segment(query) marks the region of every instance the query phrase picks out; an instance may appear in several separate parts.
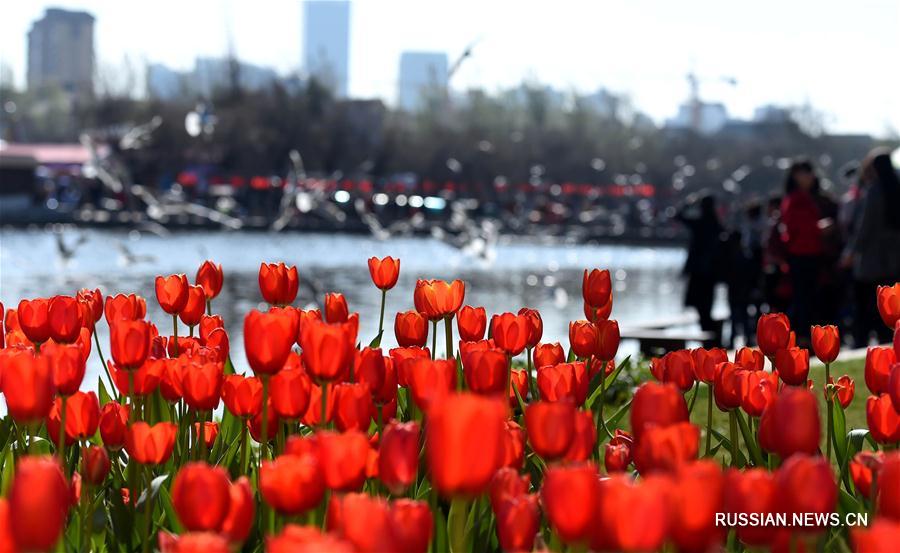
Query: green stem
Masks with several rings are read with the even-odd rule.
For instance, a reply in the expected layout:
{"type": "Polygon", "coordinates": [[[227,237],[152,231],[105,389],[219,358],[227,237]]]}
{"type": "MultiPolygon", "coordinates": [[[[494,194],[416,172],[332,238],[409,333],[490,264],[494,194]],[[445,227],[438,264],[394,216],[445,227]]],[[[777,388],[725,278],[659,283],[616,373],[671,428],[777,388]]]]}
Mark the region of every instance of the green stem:
{"type": "Polygon", "coordinates": [[[151,495],[152,470],[148,465],[145,469],[146,473],[147,481],[145,490],[147,495],[146,501],[144,505],[144,528],[142,544],[142,553],[148,553],[151,540],[151,521],[153,509],[152,508],[152,493],[151,495]]]}
{"type": "Polygon", "coordinates": [[[173,331],[174,349],[175,357],[179,356],[178,331],[178,318],[177,314],[173,314],[173,331]]]}
{"type": "Polygon", "coordinates": [[[533,373],[532,352],[532,348],[526,348],[526,356],[527,354],[526,364],[527,376],[529,389],[531,396],[532,401],[537,401],[537,394],[536,381],[533,373]]]}
{"type": "Polygon", "coordinates": [[[98,335],[95,328],[93,333],[93,337],[95,344],[96,349],[101,361],[101,364],[105,373],[110,384],[111,391],[115,400],[119,400],[118,391],[113,381],[103,354],[102,351],[99,340],[98,335]]]}
{"type": "Polygon", "coordinates": [[[65,449],[66,427],[67,396],[61,395],[61,402],[60,425],[58,440],[57,449],[61,463],[65,470],[66,464],[65,449]]]}
{"type": "Polygon", "coordinates": [[[732,454],[731,467],[738,467],[738,445],[737,422],[736,416],[734,410],[730,410],[729,413],[730,437],[732,454]]]}
{"type": "Polygon", "coordinates": [[[379,319],[379,334],[378,332],[379,337],[382,335],[383,331],[384,316],[385,312],[386,294],[387,290],[383,289],[382,288],[381,292],[380,318],[379,319]]]}
{"type": "Polygon", "coordinates": [[[826,444],[826,459],[830,464],[831,460],[832,443],[834,430],[833,427],[833,401],[834,391],[833,389],[829,390],[828,388],[830,379],[830,363],[825,363],[825,392],[827,407],[827,418],[826,423],[827,427],[826,444]]]}
{"type": "Polygon", "coordinates": [[[207,449],[205,437],[206,415],[204,412],[199,412],[199,438],[200,456],[200,460],[206,461],[207,454],[207,449]]]}
{"type": "Polygon", "coordinates": [[[129,414],[129,420],[134,422],[136,408],[135,404],[134,391],[134,374],[132,370],[129,369],[127,370],[128,374],[128,398],[130,403],[129,414]]]}
{"type": "Polygon", "coordinates": [[[452,324],[453,315],[451,314],[444,318],[445,326],[446,356],[447,359],[451,359],[454,358],[453,340],[452,324]]]}
{"type": "Polygon", "coordinates": [[[211,299],[207,299],[206,303],[207,311],[207,315],[212,315],[212,308],[211,299]]]}
{"type": "Polygon", "coordinates": [[[261,375],[262,387],[262,424],[261,429],[262,433],[260,437],[260,454],[259,452],[260,461],[267,457],[268,441],[268,411],[269,375],[261,375]]]}
{"type": "Polygon", "coordinates": [[[461,498],[454,498],[451,503],[447,521],[447,526],[449,546],[450,553],[462,553],[469,550],[466,529],[466,524],[468,516],[469,504],[468,500],[461,498]]]}
{"type": "Polygon", "coordinates": [[[241,441],[241,453],[240,451],[241,459],[241,472],[240,474],[244,475],[248,474],[247,470],[248,460],[247,454],[248,444],[248,429],[246,423],[242,424],[241,441]]]}
{"type": "Polygon", "coordinates": [[[693,411],[699,388],[699,379],[695,384],[689,403],[689,409],[688,407],[689,416],[693,411]]]}
{"type": "Polygon", "coordinates": [[[437,331],[438,319],[435,319],[432,323],[432,339],[431,358],[433,361],[436,357],[436,335],[437,331]]]}
{"type": "Polygon", "coordinates": [[[706,441],[705,456],[708,457],[711,451],[712,423],[713,411],[713,386],[711,382],[708,385],[707,410],[707,418],[706,441]]]}
{"type": "MultiPolygon", "coordinates": [[[[597,399],[599,401],[598,414],[598,422],[609,439],[612,439],[613,437],[606,424],[603,414],[605,401],[606,383],[606,368],[609,362],[601,359],[600,376],[600,393],[597,399]]],[[[598,432],[598,439],[599,437],[599,430],[598,432]]]]}

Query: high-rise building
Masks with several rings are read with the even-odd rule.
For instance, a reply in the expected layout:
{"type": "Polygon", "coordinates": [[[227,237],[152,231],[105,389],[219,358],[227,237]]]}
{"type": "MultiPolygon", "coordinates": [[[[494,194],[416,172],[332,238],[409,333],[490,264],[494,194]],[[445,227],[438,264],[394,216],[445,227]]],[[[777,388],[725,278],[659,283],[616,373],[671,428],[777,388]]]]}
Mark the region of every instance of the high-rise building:
{"type": "Polygon", "coordinates": [[[39,90],[47,87],[58,86],[76,98],[90,97],[93,93],[94,59],[94,17],[87,12],[48,8],[43,18],[34,22],[28,36],[27,84],[30,90],[39,90]]]}
{"type": "Polygon", "coordinates": [[[346,97],[348,92],[350,19],[350,0],[305,0],[304,5],[304,67],[307,74],[330,88],[340,97],[346,97]]]}
{"type": "Polygon", "coordinates": [[[400,59],[398,97],[398,107],[407,110],[415,110],[421,107],[424,99],[431,95],[439,95],[443,96],[446,92],[448,79],[448,59],[446,53],[434,52],[402,52],[400,59]]]}

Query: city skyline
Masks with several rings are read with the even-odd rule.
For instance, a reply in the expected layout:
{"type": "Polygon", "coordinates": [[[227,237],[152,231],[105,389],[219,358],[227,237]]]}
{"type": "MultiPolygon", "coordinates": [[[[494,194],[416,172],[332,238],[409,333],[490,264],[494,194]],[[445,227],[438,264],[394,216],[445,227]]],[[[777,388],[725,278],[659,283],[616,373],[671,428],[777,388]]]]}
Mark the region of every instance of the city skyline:
{"type": "MultiPolygon", "coordinates": [[[[894,2],[868,0],[851,6],[797,1],[786,7],[769,0],[755,3],[753,7],[725,8],[707,0],[674,6],[659,2],[577,4],[565,1],[554,4],[554,9],[497,2],[484,5],[468,0],[449,5],[433,2],[356,0],[351,6],[349,96],[378,97],[394,105],[399,81],[398,61],[403,50],[446,51],[451,65],[468,46],[475,43],[473,56],[465,61],[450,85],[455,91],[481,87],[491,92],[531,80],[562,90],[590,93],[602,87],[630,95],[636,107],[660,123],[675,115],[688,96],[687,73],[693,71],[705,79],[700,88],[703,100],[722,102],[734,117],[751,118],[755,108],[770,103],[798,105],[808,102],[829,115],[828,127],[836,132],[869,132],[883,135],[888,127],[900,129],[900,105],[889,60],[900,58],[900,45],[893,30],[900,21],[900,10],[894,2]],[[735,77],[739,84],[733,87],[717,82],[721,76],[735,77]]],[[[235,55],[244,62],[275,67],[282,74],[302,68],[302,3],[298,0],[273,0],[263,12],[244,2],[202,0],[186,5],[125,6],[96,0],[7,5],[0,27],[0,61],[13,69],[17,85],[24,85],[25,37],[29,25],[51,6],[89,11],[96,19],[96,56],[100,71],[120,63],[127,54],[135,64],[160,63],[182,71],[192,66],[196,57],[220,57],[228,51],[230,34],[235,55]],[[146,24],[129,28],[132,19],[142,19],[146,24]]]]}

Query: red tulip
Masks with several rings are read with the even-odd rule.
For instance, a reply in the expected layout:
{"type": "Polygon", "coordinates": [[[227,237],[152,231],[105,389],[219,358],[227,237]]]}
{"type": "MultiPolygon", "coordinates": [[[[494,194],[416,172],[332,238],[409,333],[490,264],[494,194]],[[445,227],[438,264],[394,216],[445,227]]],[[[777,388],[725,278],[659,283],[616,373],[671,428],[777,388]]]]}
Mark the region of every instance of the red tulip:
{"type": "Polygon", "coordinates": [[[42,356],[35,357],[31,350],[4,350],[0,356],[0,382],[9,414],[15,421],[26,424],[38,421],[46,417],[52,407],[56,390],[53,377],[53,371],[46,357],[42,356]]]}
{"type": "Polygon", "coordinates": [[[221,526],[229,510],[230,498],[230,481],[224,468],[211,466],[204,462],[191,462],[183,466],[176,475],[171,491],[171,501],[181,523],[189,531],[217,531],[221,526]]]}
{"type": "Polygon", "coordinates": [[[805,349],[793,347],[780,349],[774,354],[774,363],[780,377],[785,384],[796,386],[800,386],[806,383],[809,370],[809,351],[805,349]]]}
{"type": "Polygon", "coordinates": [[[830,462],[822,457],[814,457],[801,454],[790,456],[782,465],[775,474],[776,502],[779,511],[787,514],[790,520],[794,515],[809,513],[833,513],[837,503],[838,490],[830,462]]]}
{"type": "Polygon", "coordinates": [[[41,348],[41,355],[47,358],[53,372],[54,383],[60,395],[71,395],[79,389],[84,377],[86,366],[84,353],[80,346],[73,344],[58,344],[54,342],[49,342],[41,348]]]}
{"type": "Polygon", "coordinates": [[[670,498],[669,518],[670,537],[680,551],[710,551],[720,543],[726,531],[716,524],[716,514],[722,512],[725,488],[724,476],[718,465],[714,461],[705,460],[683,465],[672,482],[670,498]]]}
{"type": "Polygon", "coordinates": [[[736,352],[734,363],[744,369],[749,370],[761,370],[764,368],[765,358],[761,351],[746,347],[744,347],[736,352]]]}
{"type": "Polygon", "coordinates": [[[82,470],[81,474],[84,480],[91,485],[98,486],[102,484],[110,470],[111,466],[110,460],[105,448],[97,446],[91,446],[81,448],[82,466],[82,470]]]}
{"type": "Polygon", "coordinates": [[[894,351],[891,347],[870,347],[867,351],[865,362],[865,382],[871,393],[877,395],[889,392],[891,368],[897,361],[894,351]]]}
{"type": "Polygon", "coordinates": [[[667,353],[664,357],[660,359],[660,367],[662,371],[660,380],[663,382],[670,382],[676,385],[683,391],[689,390],[694,384],[695,373],[693,355],[687,350],[679,350],[667,353]]]}
{"type": "Polygon", "coordinates": [[[259,489],[264,500],[278,512],[287,515],[299,515],[316,507],[324,497],[325,489],[325,482],[321,464],[316,456],[310,454],[300,455],[281,455],[272,461],[263,461],[260,472],[259,489]]]}
{"type": "Polygon", "coordinates": [[[129,370],[140,367],[149,356],[150,350],[152,328],[150,323],[142,320],[123,320],[114,321],[110,327],[110,337],[112,357],[117,365],[129,370]]]}
{"type": "Polygon", "coordinates": [[[506,407],[502,402],[481,396],[460,393],[448,395],[429,410],[426,431],[426,456],[433,486],[444,496],[477,495],[486,489],[492,476],[504,460],[503,438],[506,407]]]}
{"type": "Polygon", "coordinates": [[[506,353],[498,349],[472,351],[461,358],[466,382],[469,389],[478,394],[489,395],[503,394],[507,385],[508,361],[506,353]]]}
{"type": "Polygon", "coordinates": [[[385,370],[385,359],[380,348],[365,347],[354,352],[353,373],[355,379],[366,386],[375,395],[384,386],[385,370]]]}
{"type": "Polygon", "coordinates": [[[255,507],[255,497],[247,477],[243,476],[232,483],[229,489],[230,500],[228,513],[222,523],[221,528],[222,535],[226,537],[231,544],[242,544],[248,537],[254,523],[255,507]]]}
{"type": "Polygon", "coordinates": [[[543,324],[540,312],[535,309],[522,307],[518,312],[518,316],[523,316],[527,319],[528,336],[526,340],[526,349],[533,349],[539,342],[543,333],[543,324]]]}
{"type": "Polygon", "coordinates": [[[281,534],[266,537],[266,553],[289,553],[304,552],[313,553],[323,551],[327,551],[331,553],[352,553],[356,551],[354,546],[348,542],[330,533],[322,533],[317,527],[309,526],[300,526],[289,524],[284,527],[281,534]]]}
{"type": "Polygon", "coordinates": [[[715,368],[719,363],[728,361],[727,352],[722,348],[712,348],[708,350],[703,348],[698,348],[691,350],[694,372],[696,379],[709,384],[713,383],[715,378],[715,368]]]}
{"type": "Polygon", "coordinates": [[[574,421],[574,432],[572,440],[563,459],[568,462],[579,462],[589,460],[594,453],[597,439],[594,420],[591,411],[578,410],[575,414],[574,421]]]}
{"type": "Polygon", "coordinates": [[[103,406],[100,413],[99,426],[101,437],[105,446],[112,450],[117,450],[124,446],[130,412],[129,406],[124,406],[117,402],[111,401],[103,406]]]}
{"type": "Polygon", "coordinates": [[[217,297],[222,289],[224,277],[221,265],[217,264],[210,260],[206,260],[199,266],[194,283],[202,288],[206,299],[211,300],[217,297]]]}
{"type": "Polygon", "coordinates": [[[370,275],[375,286],[384,291],[391,289],[396,285],[399,276],[400,264],[400,260],[389,256],[380,259],[373,257],[368,260],[368,264],[370,275]]]}
{"type": "Polygon", "coordinates": [[[433,517],[427,503],[408,499],[397,499],[392,502],[389,516],[391,533],[397,553],[424,553],[428,548],[433,533],[433,517]]]}
{"type": "Polygon", "coordinates": [[[900,522],[900,487],[900,452],[895,451],[884,454],[884,460],[877,476],[877,512],[879,516],[891,519],[896,522],[900,522]]]}
{"type": "Polygon", "coordinates": [[[633,455],[635,467],[643,475],[658,471],[665,472],[674,472],[687,463],[697,458],[700,436],[699,428],[688,422],[682,422],[664,426],[652,426],[645,429],[640,438],[636,442],[633,455]]]}
{"type": "Polygon", "coordinates": [[[410,392],[412,399],[421,410],[427,413],[433,404],[457,388],[457,368],[454,360],[441,360],[417,359],[409,362],[406,368],[410,392]]]}
{"type": "Polygon", "coordinates": [[[882,394],[878,396],[871,396],[867,399],[866,408],[866,417],[867,423],[871,436],[876,442],[884,444],[890,444],[900,441],[900,414],[893,407],[890,396],[886,394],[882,394]]]}
{"type": "Polygon", "coordinates": [[[65,525],[70,503],[70,490],[62,469],[55,458],[39,456],[24,456],[18,460],[8,493],[9,513],[12,520],[12,537],[19,551],[48,551],[54,548],[61,535],[65,525]]]}
{"type": "Polygon", "coordinates": [[[790,323],[786,315],[782,313],[770,313],[761,315],[757,323],[757,340],[760,349],[764,355],[771,358],[775,355],[777,351],[788,347],[791,332],[790,323]]]}
{"type": "MultiPolygon", "coordinates": [[[[221,395],[227,409],[236,417],[245,418],[261,412],[262,402],[262,385],[258,378],[239,375],[229,375],[224,377],[221,395]]],[[[276,390],[280,390],[281,386],[272,386],[273,405],[276,390]]],[[[280,375],[290,371],[284,371],[280,375]]]]}
{"type": "Polygon", "coordinates": [[[840,338],[838,329],[835,325],[821,326],[816,325],[811,328],[812,348],[817,358],[824,363],[831,363],[837,358],[840,348],[840,338]]]}
{"type": "Polygon", "coordinates": [[[176,359],[162,359],[154,361],[162,366],[162,373],[159,382],[159,390],[164,399],[172,404],[183,400],[183,382],[185,372],[192,363],[185,357],[180,357],[176,359]]]}
{"type": "Polygon", "coordinates": [[[900,318],[900,281],[892,286],[879,286],[877,290],[877,306],[882,319],[889,328],[896,328],[897,323],[900,318]]]}
{"type": "MultiPolygon", "coordinates": [[[[724,499],[723,512],[738,515],[751,515],[755,513],[759,516],[768,516],[773,514],[777,505],[775,475],[762,468],[751,468],[743,471],[736,469],[729,469],[725,476],[724,499]]],[[[759,546],[769,544],[772,540],[776,531],[774,527],[766,525],[741,525],[736,528],[736,532],[741,541],[752,546],[759,546]]]]}
{"type": "Polygon", "coordinates": [[[749,371],[734,363],[724,362],[717,365],[716,372],[715,384],[713,388],[714,398],[717,406],[724,411],[735,409],[741,406],[743,391],[745,385],[743,381],[749,371]]]}
{"type": "Polygon", "coordinates": [[[737,378],[740,384],[741,406],[748,415],[755,417],[760,417],[768,405],[772,402],[778,391],[778,379],[777,374],[764,371],[748,371],[741,369],[737,378]]]}
{"type": "Polygon", "coordinates": [[[534,546],[534,542],[540,526],[540,513],[538,505],[538,495],[522,495],[505,501],[495,510],[496,518],[497,534],[501,549],[505,551],[531,551],[534,546]]]}
{"type": "Polygon", "coordinates": [[[487,323],[486,312],[484,307],[474,307],[466,305],[461,308],[457,314],[457,327],[459,332],[460,340],[469,342],[483,339],[487,323]]]}
{"type": "Polygon", "coordinates": [[[834,383],[832,383],[834,392],[842,408],[846,409],[852,401],[855,393],[855,381],[847,375],[843,375],[834,383]]]}
{"type": "Polygon", "coordinates": [[[383,499],[360,493],[351,493],[341,496],[332,496],[328,504],[326,520],[326,526],[329,531],[342,536],[354,545],[357,551],[375,553],[383,551],[394,551],[393,537],[390,528],[390,515],[387,502],[383,499]]]}
{"type": "Polygon", "coordinates": [[[871,451],[861,451],[855,455],[849,463],[849,472],[856,488],[864,497],[871,499],[875,490],[872,485],[877,478],[884,461],[884,453],[879,451],[875,452],[871,451]]]}
{"type": "MultiPolygon", "coordinates": [[[[66,398],[66,410],[65,431],[67,438],[67,444],[71,444],[76,440],[83,440],[92,437],[96,432],[99,424],[100,408],[95,392],[79,392],[66,398]]],[[[58,443],[61,421],[62,399],[58,397],[48,417],[48,428],[54,443],[58,443]]]]}
{"type": "Polygon", "coordinates": [[[163,360],[149,360],[135,370],[125,370],[119,368],[111,362],[108,362],[108,368],[114,383],[121,394],[127,396],[146,396],[154,392],[159,385],[165,365],[163,360]]]}
{"type": "Polygon", "coordinates": [[[152,426],[142,421],[131,424],[126,433],[125,448],[131,458],[139,463],[147,465],[158,465],[166,462],[172,453],[177,432],[177,426],[169,422],[161,422],[152,426]]]}
{"type": "Polygon", "coordinates": [[[463,281],[455,280],[451,283],[440,280],[423,280],[419,279],[416,284],[414,292],[414,303],[417,311],[431,320],[441,319],[458,311],[462,305],[465,293],[465,285],[463,281]]]}
{"type": "Polygon", "coordinates": [[[375,407],[372,398],[371,390],[363,383],[340,383],[335,386],[335,407],[334,418],[337,429],[343,431],[350,429],[367,432],[372,419],[372,415],[375,407]]]}
{"type": "Polygon", "coordinates": [[[273,375],[282,369],[290,352],[294,339],[294,324],[290,316],[283,312],[261,313],[253,309],[246,316],[244,322],[244,342],[247,358],[252,370],[258,375],[273,375]]]}
{"type": "Polygon", "coordinates": [[[530,476],[527,474],[521,475],[514,469],[505,467],[498,470],[493,477],[490,484],[489,497],[492,508],[496,513],[505,501],[525,495],[527,495],[530,488],[530,476]]]}
{"type": "Polygon", "coordinates": [[[633,397],[630,417],[632,431],[636,440],[640,440],[644,430],[652,425],[665,426],[679,422],[688,421],[688,411],[684,398],[675,385],[647,382],[639,387],[633,397]]]}
{"type": "Polygon", "coordinates": [[[502,456],[503,460],[500,466],[514,468],[520,470],[524,464],[524,454],[526,438],[525,433],[519,424],[514,421],[506,421],[504,427],[504,432],[502,440],[502,456]]]}
{"type": "Polygon", "coordinates": [[[558,342],[550,343],[538,344],[533,351],[533,364],[536,369],[548,365],[553,365],[565,362],[565,353],[562,347],[558,342]]]}
{"type": "Polygon", "coordinates": [[[396,313],[394,328],[396,339],[400,347],[424,347],[427,340],[428,328],[426,318],[416,311],[411,310],[404,312],[400,312],[396,313]]]}
{"type": "Polygon", "coordinates": [[[591,271],[585,270],[584,273],[582,287],[583,298],[586,304],[593,306],[601,306],[605,305],[611,301],[612,288],[610,274],[608,270],[592,269],[591,271]]]}
{"type": "Polygon", "coordinates": [[[585,320],[571,321],[569,327],[569,339],[571,348],[577,357],[582,358],[588,358],[593,356],[598,353],[599,341],[599,331],[595,324],[585,320]]]}
{"type": "Polygon", "coordinates": [[[587,320],[594,322],[609,319],[613,305],[613,299],[611,295],[608,302],[601,306],[595,306],[585,303],[583,306],[583,311],[587,320]]]}
{"type": "Polygon", "coordinates": [[[107,296],[104,310],[106,320],[110,327],[115,323],[122,320],[126,320],[133,321],[143,319],[146,315],[146,301],[142,297],[132,294],[126,295],[122,294],[118,294],[113,296],[107,296]]]}
{"type": "Polygon", "coordinates": [[[29,340],[35,344],[39,344],[46,341],[50,338],[51,332],[49,316],[49,309],[50,303],[47,299],[41,298],[37,298],[32,300],[21,300],[16,311],[18,316],[18,321],[21,329],[29,340]]]}
{"type": "Polygon", "coordinates": [[[346,322],[349,317],[349,309],[344,295],[339,293],[328,293],[325,295],[324,310],[325,321],[329,323],[341,323],[346,322]]]}
{"type": "Polygon", "coordinates": [[[189,284],[187,278],[184,274],[175,274],[166,277],[160,276],[156,276],[155,286],[157,299],[160,305],[165,312],[171,315],[177,314],[184,308],[188,301],[188,294],[189,284]]]}
{"type": "Polygon", "coordinates": [[[72,343],[78,338],[81,328],[83,325],[81,308],[77,299],[70,296],[55,296],[49,301],[48,316],[48,321],[50,333],[50,337],[55,341],[61,343],[72,343]]]}
{"type": "Polygon", "coordinates": [[[272,305],[290,305],[296,297],[299,287],[299,280],[296,266],[287,267],[282,261],[276,264],[262,263],[259,270],[259,287],[265,301],[272,305]]]}
{"type": "Polygon", "coordinates": [[[205,313],[207,299],[204,291],[201,286],[189,285],[187,289],[187,300],[184,306],[179,312],[179,317],[183,323],[191,327],[196,326],[204,315],[205,313]]]}
{"type": "Polygon", "coordinates": [[[184,373],[183,387],[184,399],[188,406],[196,410],[205,411],[212,411],[218,406],[224,378],[221,366],[215,363],[205,363],[192,366],[184,373]]]}
{"type": "Polygon", "coordinates": [[[319,448],[319,455],[324,475],[326,486],[330,489],[337,491],[350,491],[359,490],[364,482],[366,477],[365,471],[369,448],[368,440],[365,434],[359,431],[350,430],[340,434],[328,431],[318,432],[317,436],[319,448]]]}
{"type": "Polygon", "coordinates": [[[76,297],[79,303],[83,304],[88,308],[86,312],[91,316],[86,319],[82,321],[92,328],[97,321],[103,316],[103,310],[104,304],[102,295],[98,289],[91,290],[89,289],[82,289],[77,292],[76,297]]]}
{"type": "Polygon", "coordinates": [[[590,534],[593,526],[597,521],[598,493],[598,474],[593,464],[587,463],[578,465],[552,466],[545,471],[541,494],[542,503],[550,525],[564,543],[572,543],[586,540],[590,534]]]}
{"type": "Polygon", "coordinates": [[[595,355],[605,362],[614,359],[618,349],[620,340],[620,333],[617,321],[611,320],[600,320],[595,323],[598,334],[598,344],[595,355]]]}
{"type": "Polygon", "coordinates": [[[302,360],[310,376],[321,381],[333,381],[338,379],[346,372],[353,361],[356,333],[349,323],[339,324],[330,324],[314,320],[310,320],[304,327],[301,336],[302,360]]]}
{"type": "Polygon", "coordinates": [[[415,481],[418,467],[419,441],[419,425],[415,422],[403,423],[391,422],[385,429],[379,445],[378,470],[378,477],[393,494],[399,495],[411,484],[415,481]]]}
{"type": "Polygon", "coordinates": [[[529,441],[536,453],[542,457],[550,460],[562,457],[568,450],[575,435],[575,407],[570,401],[553,402],[545,401],[538,401],[527,405],[525,413],[525,423],[529,441]]]}
{"type": "MultiPolygon", "coordinates": [[[[536,381],[540,396],[544,400],[553,402],[560,401],[569,401],[575,405],[581,405],[585,399],[580,396],[576,379],[576,363],[561,363],[556,365],[545,366],[538,369],[536,381]]],[[[584,363],[577,363],[581,365],[581,370],[584,370],[584,363]]]]}
{"type": "Polygon", "coordinates": [[[508,398],[510,407],[515,408],[518,404],[518,399],[515,394],[518,390],[518,396],[525,400],[528,392],[528,375],[524,369],[518,370],[510,370],[510,383],[508,391],[508,398]]]}
{"type": "Polygon", "coordinates": [[[504,313],[502,314],[493,316],[491,320],[491,335],[497,347],[505,351],[512,356],[518,355],[525,349],[526,343],[529,337],[530,327],[529,319],[525,316],[511,313],[504,313]]]}
{"type": "MultiPolygon", "coordinates": [[[[311,392],[312,384],[309,377],[302,368],[291,370],[283,370],[272,377],[270,384],[270,396],[274,410],[281,419],[296,420],[301,418],[311,406],[311,392]]],[[[320,408],[320,404],[315,404],[315,408],[320,408]]]]}
{"type": "Polygon", "coordinates": [[[592,525],[591,548],[599,550],[616,550],[628,552],[658,550],[664,541],[670,525],[668,505],[671,485],[669,479],[658,476],[650,476],[635,482],[625,475],[616,475],[599,482],[599,500],[597,508],[596,524],[592,525]]]}
{"type": "Polygon", "coordinates": [[[609,474],[620,472],[624,472],[632,461],[632,449],[633,445],[631,440],[616,440],[615,438],[605,445],[604,460],[605,468],[609,474]]]}
{"type": "Polygon", "coordinates": [[[850,529],[851,539],[856,553],[881,553],[892,550],[900,540],[900,522],[883,519],[878,519],[866,528],[858,527],[850,529]]]}
{"type": "Polygon", "coordinates": [[[814,394],[806,389],[785,387],[774,399],[762,414],[759,433],[759,441],[762,448],[777,454],[784,459],[796,453],[814,454],[818,451],[820,436],[820,425],[817,402],[814,394]]]}
{"type": "MultiPolygon", "coordinates": [[[[203,433],[203,440],[208,450],[212,449],[214,445],[219,432],[219,423],[212,421],[204,421],[202,429],[203,433]]],[[[201,432],[200,421],[193,423],[193,428],[194,434],[199,439],[201,432]]]]}
{"type": "Polygon", "coordinates": [[[321,421],[321,414],[322,388],[314,383],[310,383],[309,392],[309,400],[306,412],[301,418],[301,422],[307,426],[314,427],[332,421],[333,417],[336,399],[335,386],[328,386],[326,392],[326,404],[325,421],[321,421]]]}

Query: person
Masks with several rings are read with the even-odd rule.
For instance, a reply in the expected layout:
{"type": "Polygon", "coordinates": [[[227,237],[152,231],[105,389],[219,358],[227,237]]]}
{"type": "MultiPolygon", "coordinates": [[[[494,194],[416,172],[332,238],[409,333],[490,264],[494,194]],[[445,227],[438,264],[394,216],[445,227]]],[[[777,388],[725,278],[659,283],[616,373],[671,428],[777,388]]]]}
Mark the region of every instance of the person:
{"type": "Polygon", "coordinates": [[[881,343],[890,341],[892,333],[882,322],[877,311],[876,290],[879,285],[892,284],[900,280],[900,179],[891,161],[889,150],[881,148],[871,151],[861,164],[859,174],[859,196],[850,236],[841,260],[842,266],[850,268],[854,283],[854,313],[853,336],[856,347],[867,347],[873,331],[881,343]]]}
{"type": "Polygon", "coordinates": [[[792,294],[788,313],[799,344],[805,345],[809,344],[810,328],[814,318],[814,307],[824,251],[823,233],[820,225],[821,213],[818,200],[819,192],[819,180],[811,163],[806,160],[796,160],[788,169],[785,182],[785,193],[780,210],[779,236],[784,248],[786,256],[791,284],[792,294]]]}
{"type": "Polygon", "coordinates": [[[685,225],[690,233],[688,253],[683,272],[687,279],[687,286],[684,303],[686,307],[692,307],[698,312],[701,328],[705,331],[716,333],[716,342],[719,338],[717,325],[712,316],[712,309],[715,286],[723,270],[721,257],[722,249],[721,245],[723,228],[716,211],[715,196],[706,193],[697,201],[690,201],[676,213],[675,218],[685,225]]]}
{"type": "Polygon", "coordinates": [[[731,232],[729,236],[729,247],[730,261],[727,273],[728,292],[731,332],[728,344],[731,349],[736,347],[735,338],[742,335],[745,345],[754,345],[756,323],[763,301],[763,244],[766,222],[763,216],[763,208],[758,200],[754,200],[745,205],[738,229],[731,232]]]}

